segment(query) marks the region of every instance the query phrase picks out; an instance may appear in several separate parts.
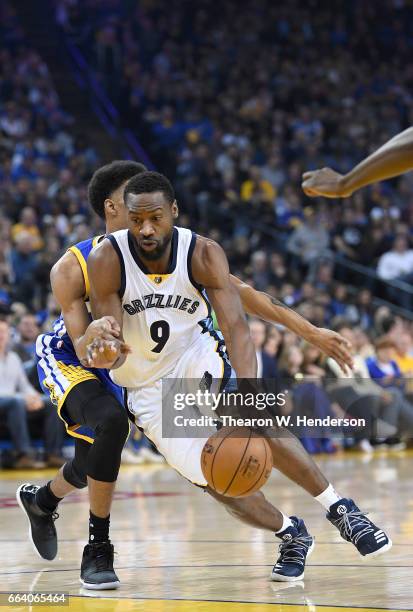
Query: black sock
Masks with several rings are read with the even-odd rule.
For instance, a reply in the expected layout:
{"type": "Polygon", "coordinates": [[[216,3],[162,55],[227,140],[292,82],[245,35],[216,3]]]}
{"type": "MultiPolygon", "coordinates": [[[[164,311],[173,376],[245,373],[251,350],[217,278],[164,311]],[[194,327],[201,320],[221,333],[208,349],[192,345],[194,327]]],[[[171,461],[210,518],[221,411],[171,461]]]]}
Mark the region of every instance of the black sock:
{"type": "Polygon", "coordinates": [[[39,489],[36,493],[36,502],[37,504],[43,512],[51,513],[54,512],[57,506],[62,499],[54,495],[50,488],[51,480],[48,483],[39,489]]]}
{"type": "Polygon", "coordinates": [[[110,515],[105,518],[97,517],[90,511],[89,526],[89,544],[100,543],[109,541],[109,535],[110,515]]]}

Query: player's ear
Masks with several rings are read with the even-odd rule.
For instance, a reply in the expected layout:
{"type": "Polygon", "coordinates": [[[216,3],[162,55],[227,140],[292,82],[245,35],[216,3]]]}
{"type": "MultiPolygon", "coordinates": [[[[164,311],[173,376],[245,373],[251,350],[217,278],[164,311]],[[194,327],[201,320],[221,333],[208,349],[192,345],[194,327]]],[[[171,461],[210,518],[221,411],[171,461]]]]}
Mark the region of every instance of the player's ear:
{"type": "Polygon", "coordinates": [[[104,203],[104,208],[105,216],[109,216],[113,217],[117,215],[117,208],[116,203],[112,200],[108,198],[107,198],[104,203]]]}
{"type": "Polygon", "coordinates": [[[176,200],[173,201],[171,208],[172,212],[172,216],[175,220],[178,217],[179,213],[179,209],[176,200]]]}

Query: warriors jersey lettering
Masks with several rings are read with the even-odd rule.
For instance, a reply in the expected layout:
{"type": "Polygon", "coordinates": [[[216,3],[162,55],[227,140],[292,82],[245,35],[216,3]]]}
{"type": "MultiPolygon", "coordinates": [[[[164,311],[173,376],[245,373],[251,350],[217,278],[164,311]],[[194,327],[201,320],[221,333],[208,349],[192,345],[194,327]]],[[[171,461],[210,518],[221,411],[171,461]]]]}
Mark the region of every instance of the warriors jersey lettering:
{"type": "Polygon", "coordinates": [[[213,351],[217,351],[223,360],[223,377],[227,359],[222,335],[213,330],[210,305],[203,288],[193,280],[191,270],[191,258],[196,242],[196,234],[185,228],[175,227],[173,231],[169,268],[165,274],[152,274],[148,271],[138,255],[133,237],[128,230],[122,230],[108,236],[119,258],[121,267],[121,283],[120,294],[123,310],[123,335],[126,343],[131,346],[132,352],[121,367],[111,371],[110,375],[116,384],[129,388],[140,388],[167,376],[173,371],[175,365],[182,356],[197,346],[203,349],[210,345],[213,351]]]}

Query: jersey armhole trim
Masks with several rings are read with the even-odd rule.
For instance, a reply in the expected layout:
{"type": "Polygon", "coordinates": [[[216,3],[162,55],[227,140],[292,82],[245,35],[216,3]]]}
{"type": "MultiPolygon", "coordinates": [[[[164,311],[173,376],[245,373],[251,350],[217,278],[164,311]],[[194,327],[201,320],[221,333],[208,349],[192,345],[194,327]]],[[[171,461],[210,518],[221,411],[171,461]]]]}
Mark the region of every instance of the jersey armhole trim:
{"type": "Polygon", "coordinates": [[[187,272],[189,280],[191,283],[200,294],[201,298],[203,299],[207,307],[208,313],[208,317],[211,317],[212,313],[211,305],[208,299],[206,298],[204,288],[201,284],[197,283],[193,277],[192,272],[192,256],[195,248],[197,237],[196,233],[192,231],[192,235],[190,245],[188,250],[187,259],[187,272]]]}
{"type": "Polygon", "coordinates": [[[66,249],[74,254],[81,268],[84,280],[85,288],[84,300],[86,301],[88,299],[90,291],[90,286],[87,269],[87,265],[84,257],[80,249],[76,246],[72,246],[66,249]]]}
{"type": "Polygon", "coordinates": [[[202,294],[203,290],[203,286],[195,281],[192,274],[192,258],[193,254],[196,244],[197,237],[196,233],[192,231],[192,235],[190,245],[188,250],[187,259],[187,269],[188,277],[192,285],[202,294]]]}
{"type": "Polygon", "coordinates": [[[120,287],[118,293],[120,298],[123,298],[125,292],[126,286],[126,280],[125,265],[123,256],[119,246],[115,237],[109,234],[107,237],[111,243],[114,249],[118,256],[120,264],[121,278],[121,282],[120,287]]]}

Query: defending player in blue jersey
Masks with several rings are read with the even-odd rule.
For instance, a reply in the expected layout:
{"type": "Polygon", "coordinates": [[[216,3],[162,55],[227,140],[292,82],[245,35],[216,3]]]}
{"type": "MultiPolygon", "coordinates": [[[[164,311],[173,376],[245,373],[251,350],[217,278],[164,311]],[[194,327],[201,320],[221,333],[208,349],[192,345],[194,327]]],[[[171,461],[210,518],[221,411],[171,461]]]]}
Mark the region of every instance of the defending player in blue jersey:
{"type": "MultiPolygon", "coordinates": [[[[123,397],[122,389],[113,383],[105,369],[91,369],[82,365],[66,327],[64,318],[62,313],[54,323],[52,332],[40,335],[37,340],[36,347],[36,352],[38,359],[38,373],[40,383],[45,393],[49,393],[52,400],[56,405],[60,417],[64,422],[68,433],[74,437],[83,439],[93,444],[95,435],[94,430],[86,425],[74,422],[65,408],[65,399],[74,387],[84,381],[97,379],[123,404],[123,397]]],[[[81,242],[69,248],[68,251],[74,255],[80,267],[83,278],[85,290],[83,301],[89,313],[89,284],[87,272],[87,259],[92,249],[105,236],[101,235],[81,242]]],[[[95,322],[95,329],[99,330],[101,322],[95,322]]],[[[93,320],[89,316],[88,325],[93,320]]],[[[104,322],[111,325],[108,319],[104,322]]],[[[88,330],[90,337],[91,326],[88,330]]]]}
{"type": "MultiPolygon", "coordinates": [[[[109,538],[109,518],[112,499],[120,465],[122,449],[129,433],[129,420],[122,401],[122,390],[109,379],[107,371],[90,369],[85,361],[87,343],[97,336],[102,337],[109,330],[116,335],[116,324],[110,316],[92,322],[88,307],[89,287],[86,262],[92,249],[103,236],[87,240],[69,248],[54,266],[50,275],[53,293],[63,312],[55,323],[53,332],[41,335],[38,339],[36,348],[40,383],[49,394],[66,426],[68,433],[75,438],[75,454],[73,459],[66,462],[54,479],[41,488],[26,482],[17,490],[17,500],[29,519],[31,539],[38,554],[45,559],[51,560],[57,555],[57,539],[54,521],[57,517],[56,508],[61,499],[74,490],[88,486],[90,503],[89,542],[84,549],[81,568],[81,582],[88,589],[110,589],[119,587],[119,581],[113,568],[113,547],[109,538]]],[[[141,164],[129,161],[116,161],[96,171],[89,185],[89,199],[94,209],[106,222],[107,233],[126,227],[126,212],[123,203],[123,190],[128,180],[146,168],[141,164]]]]}

